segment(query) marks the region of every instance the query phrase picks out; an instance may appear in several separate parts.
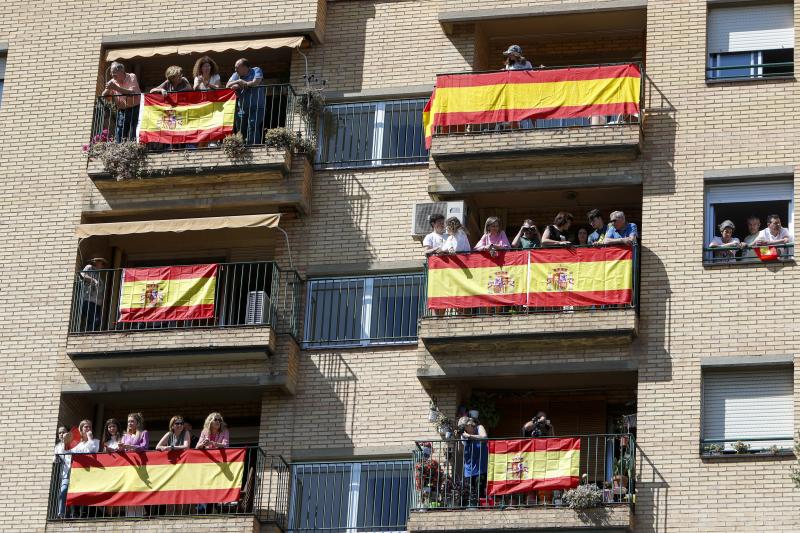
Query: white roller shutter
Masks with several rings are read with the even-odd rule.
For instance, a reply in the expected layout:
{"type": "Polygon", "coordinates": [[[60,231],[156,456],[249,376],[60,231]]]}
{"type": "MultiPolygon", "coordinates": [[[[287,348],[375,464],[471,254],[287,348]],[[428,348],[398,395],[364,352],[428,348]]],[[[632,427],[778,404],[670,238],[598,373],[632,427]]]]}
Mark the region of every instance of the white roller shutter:
{"type": "Polygon", "coordinates": [[[788,48],[794,48],[793,3],[780,3],[782,4],[713,8],[708,11],[708,53],[744,52],[788,48]]]}
{"type": "MultiPolygon", "coordinates": [[[[792,446],[794,430],[793,387],[793,370],[790,366],[773,369],[747,369],[706,371],[703,376],[703,402],[702,409],[703,439],[734,439],[748,442],[747,438],[778,437],[775,441],[757,441],[749,442],[752,449],[770,448],[773,444],[783,447],[792,446]]],[[[731,443],[726,443],[726,449],[732,449],[731,443]]]]}

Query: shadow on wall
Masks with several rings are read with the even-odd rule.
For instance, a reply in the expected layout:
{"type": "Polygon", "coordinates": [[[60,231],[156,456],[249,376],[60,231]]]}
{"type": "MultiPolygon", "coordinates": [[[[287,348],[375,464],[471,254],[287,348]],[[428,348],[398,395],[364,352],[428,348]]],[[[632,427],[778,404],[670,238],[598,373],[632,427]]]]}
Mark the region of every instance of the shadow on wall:
{"type": "Polygon", "coordinates": [[[643,151],[643,158],[647,163],[648,170],[644,184],[645,195],[669,195],[674,193],[676,189],[675,157],[675,143],[677,124],[675,119],[676,109],[665,95],[652,80],[645,73],[644,116],[643,130],[644,134],[643,151]]]}
{"type": "Polygon", "coordinates": [[[666,533],[668,529],[669,505],[669,484],[661,474],[651,459],[650,459],[637,444],[637,461],[636,470],[637,474],[636,485],[637,508],[636,517],[637,530],[649,533],[666,533]]]}
{"type": "Polygon", "coordinates": [[[640,282],[639,294],[640,323],[639,328],[640,334],[636,341],[638,345],[634,347],[634,353],[642,354],[639,366],[639,384],[672,381],[671,340],[670,334],[672,319],[671,297],[672,293],[668,273],[661,259],[647,246],[642,245],[640,249],[642,254],[639,280],[646,280],[645,284],[640,282]]]}

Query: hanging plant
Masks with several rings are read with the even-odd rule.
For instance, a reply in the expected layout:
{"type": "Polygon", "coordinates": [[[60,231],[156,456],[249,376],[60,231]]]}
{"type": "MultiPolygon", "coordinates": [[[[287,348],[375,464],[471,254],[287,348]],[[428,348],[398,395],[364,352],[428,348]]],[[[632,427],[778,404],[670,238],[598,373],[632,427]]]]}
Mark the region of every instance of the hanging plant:
{"type": "Polygon", "coordinates": [[[127,141],[119,143],[113,142],[107,130],[103,130],[100,134],[94,136],[90,143],[83,145],[82,151],[89,159],[98,160],[102,163],[104,170],[116,180],[122,180],[139,179],[145,175],[147,163],[147,154],[145,146],[135,141],[127,141]]]}

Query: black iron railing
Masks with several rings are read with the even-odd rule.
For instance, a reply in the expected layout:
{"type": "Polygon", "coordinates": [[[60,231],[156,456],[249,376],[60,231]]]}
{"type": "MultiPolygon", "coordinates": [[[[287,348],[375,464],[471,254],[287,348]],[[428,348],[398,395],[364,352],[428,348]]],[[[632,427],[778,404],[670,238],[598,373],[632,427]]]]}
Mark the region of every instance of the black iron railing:
{"type": "MultiPolygon", "coordinates": [[[[547,466],[537,465],[532,469],[522,456],[514,453],[489,456],[489,443],[500,439],[468,440],[461,438],[439,441],[417,441],[414,452],[415,489],[412,510],[438,510],[468,508],[486,508],[552,506],[566,506],[564,492],[567,488],[543,490],[527,489],[522,492],[501,490],[510,494],[500,495],[488,476],[489,462],[494,463],[494,472],[501,472],[498,478],[523,481],[542,476],[543,469],[553,467],[553,460],[547,466]]],[[[599,505],[626,504],[632,505],[634,501],[636,468],[636,448],[633,434],[594,434],[538,438],[546,440],[574,438],[580,440],[577,471],[570,472],[573,479],[569,486],[590,486],[596,495],[599,505]]],[[[563,459],[558,464],[558,469],[570,469],[571,460],[563,459]]],[[[530,439],[503,440],[507,442],[524,443],[530,439]]]]}
{"type": "Polygon", "coordinates": [[[707,68],[706,74],[707,80],[729,80],[752,79],[759,79],[779,77],[790,77],[794,75],[794,62],[772,62],[770,63],[757,63],[728,66],[711,66],[707,68]]]}
{"type": "Polygon", "coordinates": [[[287,333],[297,337],[298,331],[297,315],[300,303],[301,280],[297,272],[290,270],[281,270],[275,262],[250,262],[246,263],[219,263],[215,281],[213,315],[210,319],[174,320],[120,321],[120,307],[125,269],[84,270],[76,275],[73,291],[71,318],[69,332],[73,334],[193,328],[216,328],[250,326],[270,326],[282,333],[287,333]]]}
{"type": "Polygon", "coordinates": [[[762,261],[757,254],[755,248],[764,249],[768,250],[771,247],[775,248],[778,257],[771,261],[779,262],[794,261],[794,243],[782,244],[762,246],[736,245],[727,246],[707,247],[703,247],[703,259],[705,264],[733,264],[756,263],[769,263],[770,261],[762,261]]]}
{"type": "MultiPolygon", "coordinates": [[[[266,131],[277,128],[295,129],[295,103],[297,96],[291,84],[278,84],[257,86],[241,91],[237,96],[233,133],[241,133],[246,145],[260,145],[264,143],[264,136],[266,131]]],[[[143,96],[142,94],[116,96],[100,96],[96,98],[93,120],[91,142],[106,141],[113,142],[138,141],[137,130],[140,112],[139,104],[143,96]]],[[[157,143],[148,143],[147,148],[152,151],[162,151],[166,149],[193,149],[219,146],[219,142],[197,144],[190,139],[181,142],[180,137],[173,137],[175,143],[168,145],[157,143]]],[[[192,91],[202,99],[214,93],[214,91],[192,91]]]]}
{"type": "MultiPolygon", "coordinates": [[[[286,530],[288,511],[290,468],[281,456],[268,455],[262,448],[247,446],[240,495],[237,501],[212,504],[184,504],[129,506],[68,506],[67,501],[73,454],[56,454],[53,462],[47,518],[51,521],[108,520],[134,518],[143,519],[165,517],[197,517],[213,515],[253,515],[262,523],[273,523],[286,530]]],[[[166,454],[175,452],[154,452],[166,454]]]]}
{"type": "Polygon", "coordinates": [[[743,436],[735,438],[703,438],[700,442],[700,453],[704,456],[733,455],[760,454],[776,454],[791,453],[795,443],[792,435],[784,435],[782,436],[763,436],[757,437],[747,436],[743,436]]]}

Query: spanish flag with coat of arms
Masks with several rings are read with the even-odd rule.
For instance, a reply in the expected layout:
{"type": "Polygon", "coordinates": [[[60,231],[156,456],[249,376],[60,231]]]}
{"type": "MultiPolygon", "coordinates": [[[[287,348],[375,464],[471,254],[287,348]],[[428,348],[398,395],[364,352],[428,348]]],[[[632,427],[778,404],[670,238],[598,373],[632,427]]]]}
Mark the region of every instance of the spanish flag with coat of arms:
{"type": "Polygon", "coordinates": [[[488,446],[487,494],[494,496],[541,490],[571,489],[577,486],[580,479],[580,438],[533,438],[531,439],[499,440],[490,440],[488,446]]]}
{"type": "Polygon", "coordinates": [[[191,144],[223,140],[226,136],[233,133],[236,109],[236,92],[230,89],[221,89],[210,91],[191,91],[168,93],[164,95],[155,93],[144,94],[140,104],[138,131],[138,139],[140,143],[191,144]]]}

